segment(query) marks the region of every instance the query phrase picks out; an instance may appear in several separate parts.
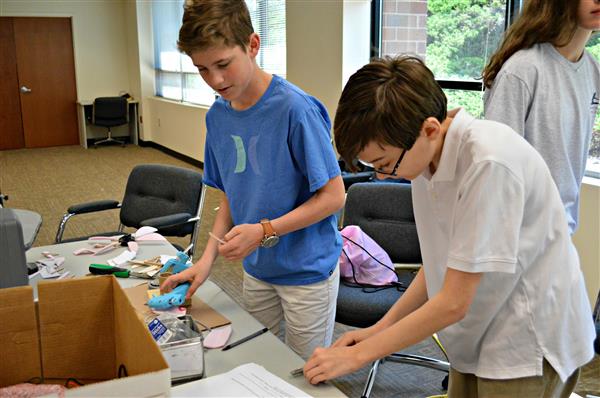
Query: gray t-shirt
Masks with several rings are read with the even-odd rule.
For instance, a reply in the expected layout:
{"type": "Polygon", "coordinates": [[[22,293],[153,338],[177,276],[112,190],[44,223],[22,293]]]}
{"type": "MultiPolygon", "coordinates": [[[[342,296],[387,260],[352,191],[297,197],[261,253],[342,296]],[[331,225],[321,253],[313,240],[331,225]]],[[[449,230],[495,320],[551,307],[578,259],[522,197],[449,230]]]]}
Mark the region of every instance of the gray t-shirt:
{"type": "Polygon", "coordinates": [[[524,137],[542,156],[546,162],[556,183],[567,214],[567,218],[571,235],[576,230],[578,222],[579,196],[580,186],[585,170],[591,136],[600,95],[600,68],[597,61],[586,50],[579,61],[571,62],[565,58],[549,43],[543,43],[524,50],[520,50],[507,60],[496,77],[491,88],[484,93],[485,118],[507,124],[524,137]]]}

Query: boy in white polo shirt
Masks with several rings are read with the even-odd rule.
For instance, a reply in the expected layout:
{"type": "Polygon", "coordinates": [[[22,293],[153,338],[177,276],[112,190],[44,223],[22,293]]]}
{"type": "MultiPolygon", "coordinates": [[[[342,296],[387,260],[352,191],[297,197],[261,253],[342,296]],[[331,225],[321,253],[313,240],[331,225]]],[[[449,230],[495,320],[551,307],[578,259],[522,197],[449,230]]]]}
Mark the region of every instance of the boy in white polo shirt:
{"type": "Polygon", "coordinates": [[[357,160],[370,165],[381,175],[412,180],[413,206],[424,265],[406,292],[377,324],[345,334],[329,348],[317,348],[305,366],[305,377],[313,384],[354,371],[372,361],[419,342],[438,331],[451,362],[449,397],[504,396],[568,396],[576,384],[580,367],[593,357],[593,325],[577,254],[571,240],[560,196],[543,159],[526,141],[509,127],[500,123],[475,119],[462,109],[446,112],[446,98],[430,70],[416,57],[400,57],[375,60],[355,73],[344,88],[337,110],[334,131],[337,149],[347,162],[357,160]]]}

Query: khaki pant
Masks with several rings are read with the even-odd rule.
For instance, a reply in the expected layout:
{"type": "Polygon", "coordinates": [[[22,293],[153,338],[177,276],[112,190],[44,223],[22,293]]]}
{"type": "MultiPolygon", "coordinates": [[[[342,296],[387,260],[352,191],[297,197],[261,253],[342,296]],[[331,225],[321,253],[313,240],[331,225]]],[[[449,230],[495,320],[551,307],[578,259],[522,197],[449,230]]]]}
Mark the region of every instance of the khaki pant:
{"type": "Polygon", "coordinates": [[[448,398],[469,398],[473,397],[486,398],[547,398],[568,398],[574,390],[579,377],[580,370],[578,369],[563,383],[557,373],[548,362],[544,359],[543,364],[543,376],[537,376],[503,380],[481,378],[471,374],[463,374],[451,368],[450,373],[448,393],[448,398]]]}
{"type": "Polygon", "coordinates": [[[286,320],[285,341],[288,346],[304,359],[308,359],[316,347],[320,346],[325,347],[329,346],[332,341],[339,281],[339,264],[330,277],[323,281],[307,285],[292,286],[276,285],[264,282],[255,278],[244,272],[243,283],[243,296],[246,310],[265,326],[269,328],[274,334],[278,335],[282,318],[286,320]]]}

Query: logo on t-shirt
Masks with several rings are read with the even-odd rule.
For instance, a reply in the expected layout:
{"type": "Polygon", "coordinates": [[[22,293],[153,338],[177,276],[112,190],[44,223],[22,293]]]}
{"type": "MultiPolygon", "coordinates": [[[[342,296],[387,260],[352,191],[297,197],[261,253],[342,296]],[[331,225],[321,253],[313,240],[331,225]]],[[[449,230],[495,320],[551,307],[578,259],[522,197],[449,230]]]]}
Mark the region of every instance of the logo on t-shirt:
{"type": "Polygon", "coordinates": [[[242,137],[238,135],[230,135],[234,142],[236,155],[236,165],[233,173],[243,173],[246,169],[246,163],[249,162],[251,168],[257,176],[261,174],[258,161],[257,152],[257,146],[259,138],[258,136],[252,136],[249,141],[247,154],[242,137]]]}
{"type": "Polygon", "coordinates": [[[595,93],[593,94],[590,106],[591,117],[592,119],[592,123],[596,116],[597,110],[600,102],[600,98],[598,96],[597,92],[593,92],[595,93]]]}

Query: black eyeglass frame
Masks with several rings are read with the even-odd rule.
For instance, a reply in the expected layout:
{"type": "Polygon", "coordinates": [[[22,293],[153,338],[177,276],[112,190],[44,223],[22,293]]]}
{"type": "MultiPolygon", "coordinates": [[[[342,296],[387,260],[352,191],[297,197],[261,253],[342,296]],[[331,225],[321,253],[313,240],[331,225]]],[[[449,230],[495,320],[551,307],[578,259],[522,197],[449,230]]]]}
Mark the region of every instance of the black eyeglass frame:
{"type": "Polygon", "coordinates": [[[396,172],[403,158],[408,150],[404,149],[399,158],[395,164],[391,172],[387,172],[380,169],[378,169],[374,168],[371,164],[364,162],[359,159],[357,159],[358,162],[364,165],[369,167],[373,167],[374,171],[378,174],[384,175],[397,176],[396,172]]]}

